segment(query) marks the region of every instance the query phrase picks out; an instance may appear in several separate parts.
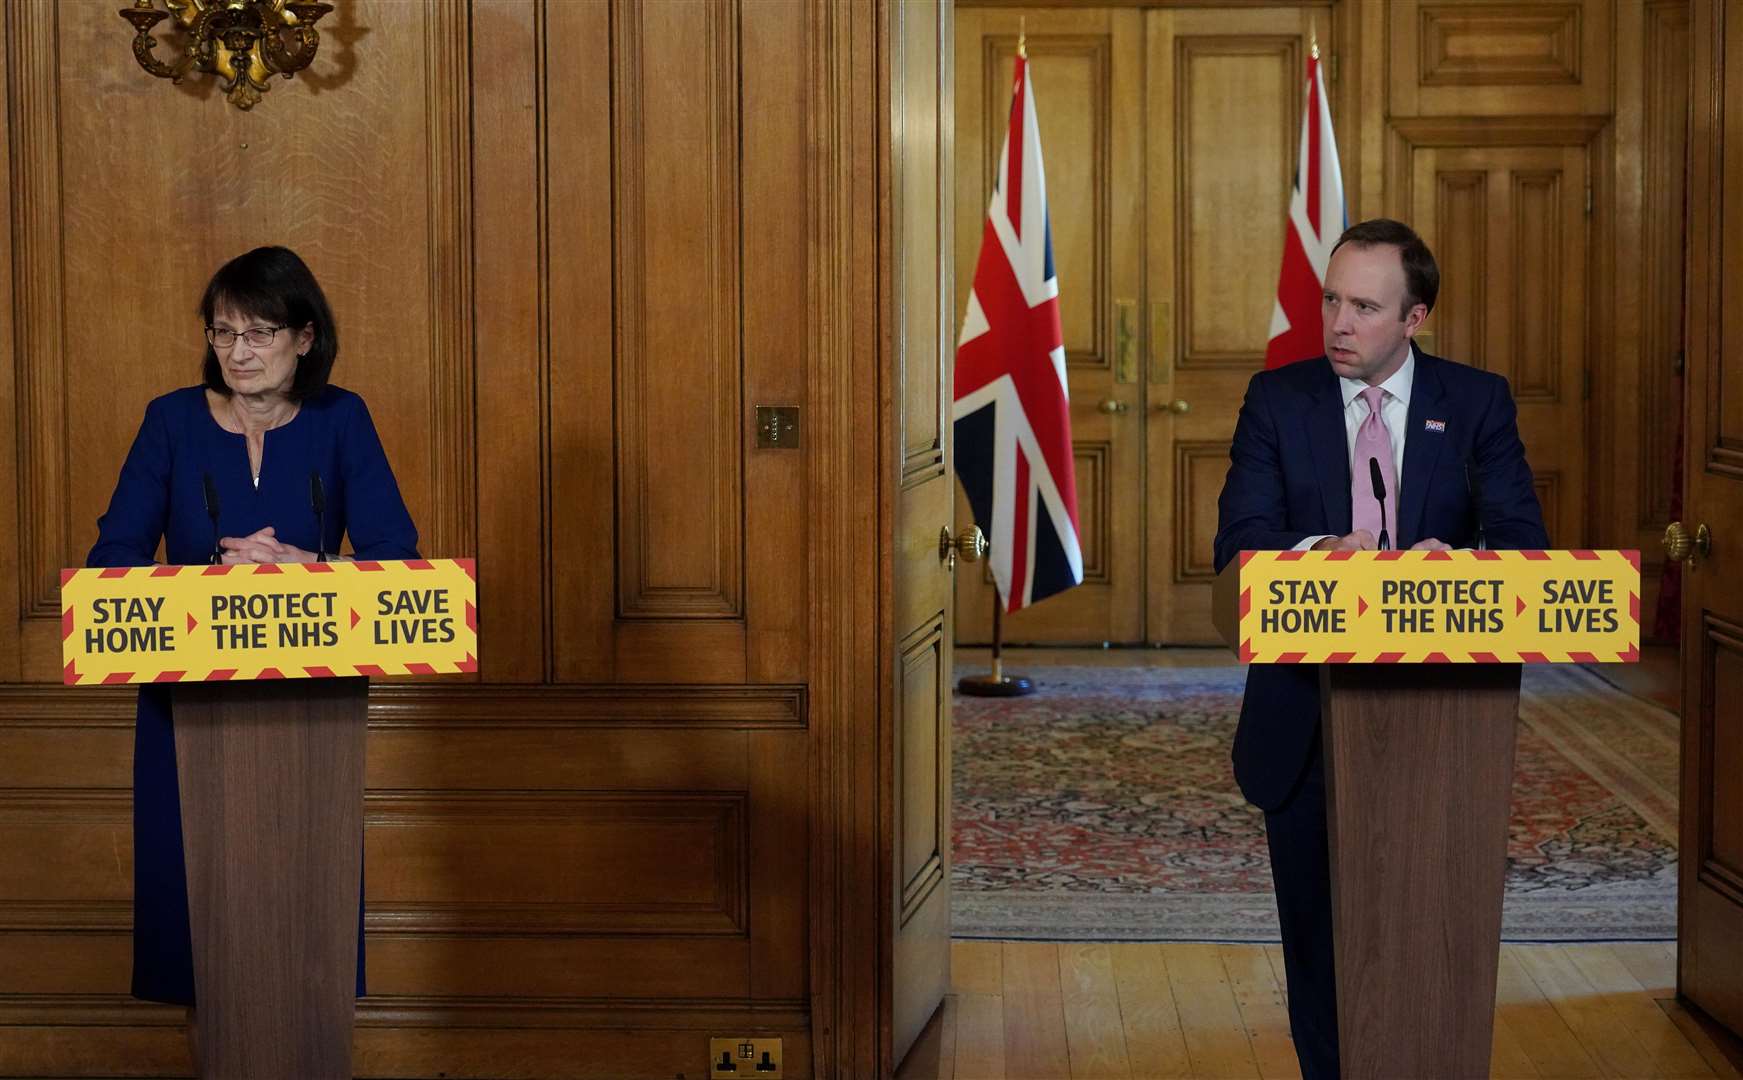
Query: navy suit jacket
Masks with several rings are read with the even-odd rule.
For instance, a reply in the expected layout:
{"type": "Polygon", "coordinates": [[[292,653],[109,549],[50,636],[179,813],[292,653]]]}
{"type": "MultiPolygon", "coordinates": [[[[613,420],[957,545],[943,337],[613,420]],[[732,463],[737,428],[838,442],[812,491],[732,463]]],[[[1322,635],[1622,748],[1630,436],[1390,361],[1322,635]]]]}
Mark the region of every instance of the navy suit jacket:
{"type": "MultiPolygon", "coordinates": [[[[1505,378],[1418,351],[1405,428],[1404,459],[1398,485],[1394,546],[1403,549],[1432,536],[1454,547],[1474,547],[1479,515],[1488,548],[1541,549],[1550,546],[1516,422],[1517,411],[1505,378]],[[1466,465],[1475,475],[1483,504],[1477,507],[1466,465]]],[[[1219,572],[1243,550],[1287,550],[1315,534],[1347,535],[1352,529],[1351,466],[1339,379],[1324,356],[1253,375],[1241,408],[1230,453],[1231,463],[1218,504],[1215,567],[1219,572]]],[[[1251,664],[1233,751],[1236,780],[1249,801],[1269,812],[1288,801],[1310,757],[1320,721],[1318,665],[1251,664]]]]}

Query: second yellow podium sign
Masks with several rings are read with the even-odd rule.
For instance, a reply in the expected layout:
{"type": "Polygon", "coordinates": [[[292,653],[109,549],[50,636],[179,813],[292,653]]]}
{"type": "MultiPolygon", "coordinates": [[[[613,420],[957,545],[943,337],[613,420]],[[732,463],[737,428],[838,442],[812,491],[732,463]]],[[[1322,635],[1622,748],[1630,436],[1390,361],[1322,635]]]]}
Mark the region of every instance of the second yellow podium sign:
{"type": "Polygon", "coordinates": [[[1467,551],[1241,552],[1238,573],[1239,654],[1244,661],[1258,663],[1362,663],[1631,662],[1639,658],[1639,553],[1635,551],[1467,551]]]}

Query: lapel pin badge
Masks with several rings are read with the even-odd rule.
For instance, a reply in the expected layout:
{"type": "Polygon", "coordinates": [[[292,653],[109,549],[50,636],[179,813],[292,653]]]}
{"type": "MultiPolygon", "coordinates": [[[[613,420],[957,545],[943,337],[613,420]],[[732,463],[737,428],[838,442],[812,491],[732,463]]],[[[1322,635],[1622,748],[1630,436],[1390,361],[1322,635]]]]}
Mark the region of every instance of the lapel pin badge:
{"type": "Polygon", "coordinates": [[[1425,430],[1431,432],[1440,433],[1444,433],[1446,428],[1446,424],[1444,420],[1434,419],[1427,419],[1425,422],[1425,430]]]}

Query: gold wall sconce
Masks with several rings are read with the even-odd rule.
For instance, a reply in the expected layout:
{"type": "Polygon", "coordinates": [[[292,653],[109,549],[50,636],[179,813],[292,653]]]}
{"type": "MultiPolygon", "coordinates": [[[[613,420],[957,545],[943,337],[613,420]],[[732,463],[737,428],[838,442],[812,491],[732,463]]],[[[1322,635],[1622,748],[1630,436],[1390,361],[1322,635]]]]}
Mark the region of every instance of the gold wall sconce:
{"type": "Polygon", "coordinates": [[[142,68],[152,75],[179,83],[190,70],[216,74],[225,80],[226,97],[232,105],[247,111],[269,90],[268,78],[275,73],[288,79],[311,63],[319,47],[319,34],[313,25],[334,6],[308,0],[163,0],[168,10],[155,9],[152,0],[137,0],[118,13],[136,29],[132,52],[142,68]],[[172,13],[188,37],[186,53],[169,64],[156,58],[152,28],[172,13]]]}

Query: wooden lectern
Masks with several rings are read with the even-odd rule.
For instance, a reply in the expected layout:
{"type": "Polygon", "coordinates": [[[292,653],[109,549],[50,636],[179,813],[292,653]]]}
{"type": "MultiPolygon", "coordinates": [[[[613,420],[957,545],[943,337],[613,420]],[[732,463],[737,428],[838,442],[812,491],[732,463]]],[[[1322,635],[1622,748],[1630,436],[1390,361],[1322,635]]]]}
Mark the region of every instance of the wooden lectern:
{"type": "Polygon", "coordinates": [[[195,1031],[202,1078],[349,1079],[359,942],[367,677],[277,681],[191,683],[175,687],[173,708],[196,992],[195,1031]]]}
{"type": "MultiPolygon", "coordinates": [[[[1461,1078],[1489,1076],[1515,739],[1521,671],[1517,663],[1325,663],[1320,666],[1321,719],[1325,752],[1341,1065],[1348,1080],[1412,1077],[1461,1078]]],[[[1213,598],[1214,621],[1229,647],[1241,651],[1239,559],[1218,575],[1213,598]]]]}
{"type": "Polygon", "coordinates": [[[195,1064],[201,1077],[302,1080],[349,1079],[360,942],[364,766],[369,677],[478,673],[476,566],[472,559],[413,559],[300,563],[65,569],[61,576],[63,682],[70,686],[170,683],[195,993],[195,1064]]]}

